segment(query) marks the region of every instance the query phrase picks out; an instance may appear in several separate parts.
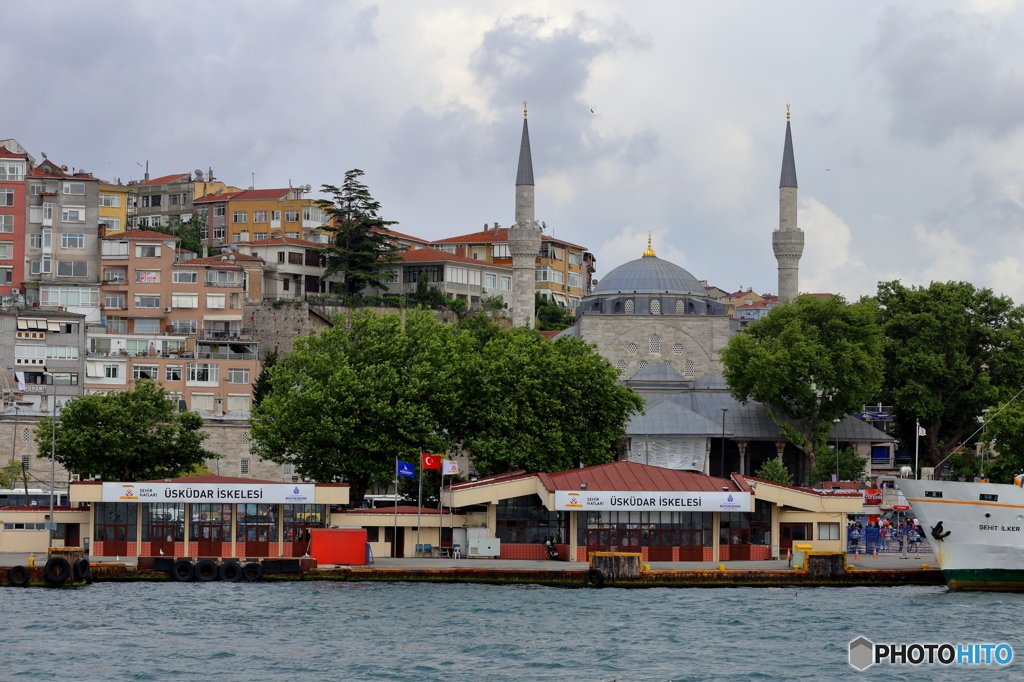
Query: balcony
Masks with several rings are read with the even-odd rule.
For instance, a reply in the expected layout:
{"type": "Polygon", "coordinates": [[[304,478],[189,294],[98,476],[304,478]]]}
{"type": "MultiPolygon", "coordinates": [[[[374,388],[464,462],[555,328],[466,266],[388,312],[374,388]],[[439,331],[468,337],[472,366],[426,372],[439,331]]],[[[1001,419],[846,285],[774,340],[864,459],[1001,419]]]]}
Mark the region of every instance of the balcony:
{"type": "Polygon", "coordinates": [[[222,352],[196,351],[195,355],[197,359],[213,359],[236,360],[255,360],[259,358],[257,352],[247,353],[222,352]]]}
{"type": "Polygon", "coordinates": [[[240,281],[236,282],[222,282],[206,281],[204,285],[208,287],[231,288],[242,288],[244,283],[240,281]]]}
{"type": "Polygon", "coordinates": [[[250,341],[252,330],[247,328],[240,329],[236,328],[223,329],[213,328],[201,328],[196,335],[197,338],[202,340],[225,341],[250,341]]]}

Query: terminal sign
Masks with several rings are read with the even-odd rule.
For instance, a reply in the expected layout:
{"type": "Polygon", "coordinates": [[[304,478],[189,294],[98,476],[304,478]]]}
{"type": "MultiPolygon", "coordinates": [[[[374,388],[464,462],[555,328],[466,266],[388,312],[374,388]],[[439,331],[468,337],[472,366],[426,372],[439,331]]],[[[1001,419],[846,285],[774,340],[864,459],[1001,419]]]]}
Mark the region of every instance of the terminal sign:
{"type": "Polygon", "coordinates": [[[555,495],[555,509],[562,511],[580,510],[585,511],[726,511],[747,512],[752,510],[751,494],[747,492],[709,491],[666,491],[644,492],[594,491],[570,491],[556,490],[555,495]]]}
{"type": "Polygon", "coordinates": [[[315,484],[257,483],[250,484],[230,483],[198,483],[142,482],[129,483],[115,482],[102,482],[102,502],[197,503],[253,503],[276,504],[314,504],[315,484]]]}

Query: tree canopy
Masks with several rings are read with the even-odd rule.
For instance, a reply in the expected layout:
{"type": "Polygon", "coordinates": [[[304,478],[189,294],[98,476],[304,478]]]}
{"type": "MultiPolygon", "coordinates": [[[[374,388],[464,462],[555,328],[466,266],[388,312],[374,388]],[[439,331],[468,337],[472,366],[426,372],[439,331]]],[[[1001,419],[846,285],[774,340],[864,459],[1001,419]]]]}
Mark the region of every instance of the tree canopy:
{"type": "Polygon", "coordinates": [[[523,328],[504,330],[485,344],[480,352],[469,357],[463,369],[466,378],[460,428],[463,444],[481,475],[491,475],[522,469],[529,471],[553,471],[609,462],[622,438],[631,415],[642,410],[645,401],[630,389],[617,384],[618,371],[589,345],[576,337],[547,342],[535,331],[523,328]]]}
{"type": "Polygon", "coordinates": [[[537,322],[537,329],[541,331],[561,331],[572,325],[574,321],[574,317],[564,308],[553,301],[543,297],[539,294],[535,294],[535,302],[537,322]]]}
{"type": "MultiPolygon", "coordinates": [[[[166,390],[153,381],[139,380],[134,390],[105,394],[84,395],[71,398],[59,413],[56,428],[55,459],[71,473],[81,475],[98,475],[104,480],[137,481],[177,477],[220,455],[204,450],[202,445],[209,435],[202,431],[202,417],[192,412],[180,413],[166,390]]],[[[40,420],[34,437],[41,452],[50,452],[52,417],[40,420]]]]}
{"type": "Polygon", "coordinates": [[[913,442],[917,418],[927,433],[922,439],[922,461],[936,466],[976,430],[983,409],[1008,399],[1024,380],[1024,311],[1008,298],[965,282],[932,283],[927,287],[906,287],[896,281],[880,283],[877,296],[880,323],[884,334],[884,371],[883,400],[892,405],[900,432],[906,441],[913,442]]]}
{"type": "Polygon", "coordinates": [[[176,217],[171,217],[168,225],[148,226],[148,230],[179,237],[181,248],[201,254],[203,241],[207,228],[207,223],[203,214],[196,212],[188,221],[182,221],[176,217]]]}
{"type": "Polygon", "coordinates": [[[851,449],[841,449],[837,455],[835,448],[829,447],[828,452],[819,453],[808,482],[813,485],[818,483],[832,481],[831,476],[836,474],[838,469],[838,481],[860,481],[861,475],[865,473],[867,458],[858,456],[851,449]]]}
{"type": "Polygon", "coordinates": [[[764,480],[785,485],[793,485],[793,479],[791,474],[779,458],[769,458],[754,474],[755,477],[764,480]]]}
{"type": "Polygon", "coordinates": [[[809,473],[813,469],[816,453],[823,449],[834,419],[856,412],[876,394],[882,379],[881,355],[882,339],[873,305],[868,301],[850,304],[838,296],[826,299],[804,295],[795,301],[775,307],[768,316],[755,322],[731,339],[721,354],[726,381],[734,398],[742,402],[753,400],[764,404],[783,434],[805,453],[809,473]]]}
{"type": "Polygon", "coordinates": [[[346,172],[342,187],[324,184],[321,191],[333,195],[333,200],[320,200],[316,203],[331,219],[331,224],[322,228],[331,235],[329,244],[320,251],[325,255],[326,267],[322,280],[341,272],[345,278],[345,292],[350,295],[358,294],[367,286],[387,288],[385,282],[389,281],[391,273],[389,264],[400,259],[404,249],[393,242],[390,236],[380,231],[398,223],[380,218],[381,205],[371,195],[367,187],[358,180],[365,173],[357,168],[346,172]]]}

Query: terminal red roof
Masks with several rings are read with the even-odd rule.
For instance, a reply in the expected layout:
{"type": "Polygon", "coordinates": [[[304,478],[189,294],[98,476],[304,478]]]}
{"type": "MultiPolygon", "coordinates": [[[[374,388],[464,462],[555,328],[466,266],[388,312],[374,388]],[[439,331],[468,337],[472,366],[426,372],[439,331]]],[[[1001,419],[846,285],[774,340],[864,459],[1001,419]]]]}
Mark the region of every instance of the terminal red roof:
{"type": "MultiPolygon", "coordinates": [[[[376,508],[355,508],[346,510],[342,513],[351,514],[377,514],[396,515],[395,507],[378,507],[376,508]]],[[[415,514],[420,513],[426,515],[437,515],[441,513],[437,508],[419,508],[409,505],[399,505],[397,508],[397,514],[402,515],[415,514]]]]}
{"type": "Polygon", "coordinates": [[[407,262],[427,262],[446,261],[466,263],[478,265],[485,265],[498,268],[507,269],[511,269],[507,266],[491,263],[484,261],[448,253],[430,248],[423,248],[410,251],[406,251],[401,254],[400,260],[407,262]]]}

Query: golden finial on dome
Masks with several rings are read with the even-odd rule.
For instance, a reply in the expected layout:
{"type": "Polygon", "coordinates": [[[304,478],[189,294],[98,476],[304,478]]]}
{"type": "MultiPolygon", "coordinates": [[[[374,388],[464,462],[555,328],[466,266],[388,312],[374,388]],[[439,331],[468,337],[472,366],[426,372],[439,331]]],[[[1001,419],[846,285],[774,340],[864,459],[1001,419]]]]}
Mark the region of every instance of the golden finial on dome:
{"type": "Polygon", "coordinates": [[[648,234],[648,242],[647,249],[643,253],[643,257],[652,257],[657,256],[655,252],[652,248],[652,244],[651,231],[648,234]]]}
{"type": "Polygon", "coordinates": [[[527,101],[524,101],[524,107],[523,111],[524,115],[524,119],[528,118],[527,117],[527,101]]]}
{"type": "Polygon", "coordinates": [[[786,118],[787,122],[791,121],[790,120],[790,105],[788,102],[786,106],[787,107],[786,118]]]}

